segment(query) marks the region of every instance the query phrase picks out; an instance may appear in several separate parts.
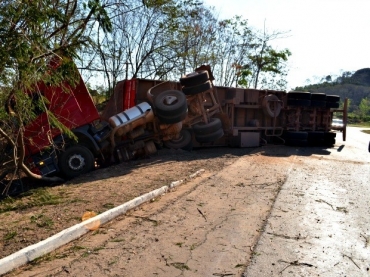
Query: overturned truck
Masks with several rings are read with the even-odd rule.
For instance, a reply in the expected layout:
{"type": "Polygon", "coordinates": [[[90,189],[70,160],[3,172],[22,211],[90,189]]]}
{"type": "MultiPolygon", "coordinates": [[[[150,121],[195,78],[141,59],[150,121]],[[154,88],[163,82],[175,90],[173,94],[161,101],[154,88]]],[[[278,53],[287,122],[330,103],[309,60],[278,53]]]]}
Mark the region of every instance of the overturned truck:
{"type": "Polygon", "coordinates": [[[136,79],[119,82],[116,87],[115,94],[103,113],[103,117],[111,119],[120,116],[111,114],[118,111],[121,106],[128,109],[123,113],[130,113],[131,109],[128,106],[128,101],[136,103],[146,103],[154,112],[155,116],[152,122],[153,137],[155,141],[171,148],[185,148],[211,146],[254,147],[269,143],[278,143],[297,146],[324,146],[329,147],[335,144],[336,132],[332,131],[331,125],[334,113],[341,113],[345,123],[339,130],[343,135],[343,140],[346,139],[347,100],[344,101],[344,108],[339,110],[340,97],[336,95],[327,95],[323,93],[315,93],[296,91],[289,92],[269,90],[245,89],[213,86],[211,75],[208,71],[203,70],[183,76],[179,82],[163,82],[152,80],[136,79]]]}
{"type": "Polygon", "coordinates": [[[335,144],[336,132],[332,131],[331,125],[334,113],[342,113],[344,124],[340,130],[346,140],[347,99],[344,103],[344,109],[339,109],[340,96],[297,91],[287,92],[283,91],[248,89],[214,86],[212,73],[208,67],[201,67],[194,72],[180,78],[179,82],[137,79],[119,81],[114,92],[102,113],[98,113],[82,79],[77,86],[71,89],[71,93],[66,93],[60,88],[43,87],[42,94],[50,101],[49,108],[61,122],[71,129],[76,138],[70,138],[49,126],[44,112],[26,128],[26,159],[32,170],[43,175],[60,174],[69,179],[92,170],[94,166],[126,161],[155,153],[159,146],[189,150],[195,147],[218,146],[243,147],[255,147],[270,143],[277,143],[298,146],[322,146],[329,147],[335,144]]]}

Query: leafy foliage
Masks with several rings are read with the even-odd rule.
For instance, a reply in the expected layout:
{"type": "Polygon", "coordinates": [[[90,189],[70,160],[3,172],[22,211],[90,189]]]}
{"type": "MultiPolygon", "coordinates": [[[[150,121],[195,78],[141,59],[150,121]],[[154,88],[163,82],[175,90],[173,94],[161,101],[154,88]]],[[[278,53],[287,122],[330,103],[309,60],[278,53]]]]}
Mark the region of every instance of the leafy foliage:
{"type": "MultiPolygon", "coordinates": [[[[42,83],[65,88],[63,85],[66,81],[73,85],[78,80],[79,75],[73,60],[78,58],[78,52],[83,48],[93,43],[87,34],[87,30],[95,27],[95,23],[99,24],[103,30],[108,31],[112,29],[107,13],[98,0],[79,1],[75,0],[37,0],[15,1],[8,0],[0,2],[0,123],[0,139],[6,142],[6,147],[13,149],[13,155],[15,172],[21,169],[31,176],[41,178],[30,172],[23,162],[24,156],[23,130],[25,125],[34,119],[40,112],[47,111],[50,125],[58,128],[65,132],[69,132],[47,109],[47,103],[40,90],[38,84],[42,83]]],[[[6,168],[2,164],[2,170],[6,168]]]]}

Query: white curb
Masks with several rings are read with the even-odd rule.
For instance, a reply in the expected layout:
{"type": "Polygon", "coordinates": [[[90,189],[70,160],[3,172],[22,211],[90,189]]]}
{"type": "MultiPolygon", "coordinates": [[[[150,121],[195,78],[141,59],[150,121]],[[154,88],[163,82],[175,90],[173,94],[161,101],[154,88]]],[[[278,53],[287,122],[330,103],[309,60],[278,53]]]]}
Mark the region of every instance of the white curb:
{"type": "MultiPolygon", "coordinates": [[[[80,237],[88,232],[97,228],[101,225],[106,223],[119,216],[124,214],[129,210],[134,208],[148,201],[165,193],[170,189],[184,183],[184,180],[172,182],[169,186],[164,186],[136,198],[96,216],[73,226],[58,233],[44,240],[29,246],[4,258],[0,259],[0,275],[4,274],[50,252],[80,237]]],[[[189,176],[189,178],[193,178],[205,171],[202,169],[189,176]]]]}

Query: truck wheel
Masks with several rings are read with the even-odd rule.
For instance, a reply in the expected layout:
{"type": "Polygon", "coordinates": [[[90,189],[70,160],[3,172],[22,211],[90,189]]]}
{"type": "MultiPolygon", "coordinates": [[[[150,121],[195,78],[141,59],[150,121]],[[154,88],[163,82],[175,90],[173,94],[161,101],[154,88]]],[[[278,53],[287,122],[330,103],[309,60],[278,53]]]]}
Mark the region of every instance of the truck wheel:
{"type": "Polygon", "coordinates": [[[316,100],[311,100],[311,102],[310,106],[313,107],[326,107],[326,103],[327,103],[326,101],[316,100]]]}
{"type": "Polygon", "coordinates": [[[308,140],[304,140],[292,139],[288,139],[290,140],[286,140],[286,145],[290,146],[305,147],[308,145],[308,140]]]}
{"type": "Polygon", "coordinates": [[[220,129],[216,131],[215,132],[203,135],[195,135],[195,139],[200,143],[206,143],[213,142],[220,138],[224,135],[224,133],[223,129],[220,129]]]}
{"type": "Polygon", "coordinates": [[[185,87],[191,87],[199,85],[204,83],[208,81],[209,80],[209,76],[207,71],[202,71],[198,72],[195,72],[188,74],[181,78],[180,79],[180,84],[185,87]]]}
{"type": "Polygon", "coordinates": [[[324,144],[324,132],[320,131],[309,131],[308,134],[308,141],[309,145],[315,146],[319,146],[324,144]]]}
{"type": "Polygon", "coordinates": [[[204,83],[196,86],[188,87],[183,87],[182,91],[183,91],[185,95],[196,95],[196,94],[204,92],[211,89],[212,87],[211,83],[212,82],[208,81],[204,83]]]}
{"type": "Polygon", "coordinates": [[[309,92],[302,92],[296,91],[292,91],[288,93],[287,94],[288,99],[301,99],[310,100],[311,98],[311,93],[309,92]]]}
{"type": "Polygon", "coordinates": [[[161,93],[157,96],[155,98],[154,103],[155,109],[157,116],[170,117],[181,115],[187,111],[187,103],[185,94],[181,91],[175,90],[168,90],[161,93]]]}
{"type": "Polygon", "coordinates": [[[336,95],[327,95],[326,97],[326,101],[331,102],[340,102],[340,96],[336,95]]]}
{"type": "Polygon", "coordinates": [[[72,178],[91,171],[94,167],[94,157],[90,150],[84,146],[80,145],[76,145],[68,148],[59,156],[59,166],[62,173],[64,175],[68,178],[72,178]]]}
{"type": "Polygon", "coordinates": [[[303,107],[307,107],[311,105],[311,100],[299,99],[289,99],[287,100],[287,104],[288,106],[303,107]]]}
{"type": "Polygon", "coordinates": [[[326,94],[324,93],[311,93],[311,100],[321,101],[325,101],[326,99],[326,94]]]}
{"type": "Polygon", "coordinates": [[[166,147],[174,149],[187,148],[191,145],[192,141],[192,137],[190,132],[188,131],[190,130],[183,129],[180,131],[180,135],[178,139],[171,140],[165,141],[163,142],[166,147]]]}
{"type": "Polygon", "coordinates": [[[192,127],[193,130],[195,135],[202,135],[216,132],[217,131],[222,128],[222,124],[220,119],[218,118],[211,118],[208,124],[201,122],[194,125],[192,127]]]}
{"type": "Polygon", "coordinates": [[[326,107],[329,108],[339,108],[339,102],[331,102],[327,101],[326,103],[326,107]]]}
{"type": "Polygon", "coordinates": [[[299,131],[288,131],[284,133],[284,135],[285,139],[300,140],[307,140],[308,138],[308,134],[307,132],[299,131]]]}

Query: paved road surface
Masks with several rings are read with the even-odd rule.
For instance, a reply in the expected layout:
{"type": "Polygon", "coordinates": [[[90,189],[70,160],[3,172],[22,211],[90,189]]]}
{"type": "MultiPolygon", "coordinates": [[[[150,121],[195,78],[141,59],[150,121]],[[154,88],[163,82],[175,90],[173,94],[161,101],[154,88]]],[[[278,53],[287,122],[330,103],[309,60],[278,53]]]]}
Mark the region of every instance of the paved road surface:
{"type": "Polygon", "coordinates": [[[367,147],[370,139],[370,135],[361,132],[356,128],[348,128],[347,141],[343,143],[339,135],[336,146],[326,155],[297,156],[296,165],[290,173],[277,198],[266,226],[256,248],[253,260],[244,275],[253,277],[264,276],[370,276],[370,154],[367,147]]]}

